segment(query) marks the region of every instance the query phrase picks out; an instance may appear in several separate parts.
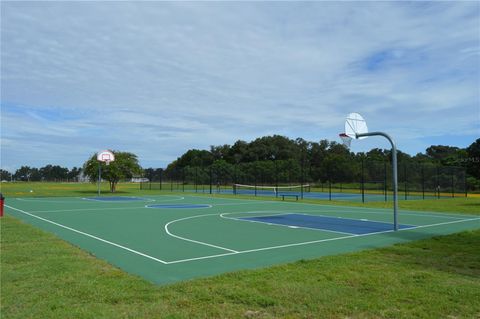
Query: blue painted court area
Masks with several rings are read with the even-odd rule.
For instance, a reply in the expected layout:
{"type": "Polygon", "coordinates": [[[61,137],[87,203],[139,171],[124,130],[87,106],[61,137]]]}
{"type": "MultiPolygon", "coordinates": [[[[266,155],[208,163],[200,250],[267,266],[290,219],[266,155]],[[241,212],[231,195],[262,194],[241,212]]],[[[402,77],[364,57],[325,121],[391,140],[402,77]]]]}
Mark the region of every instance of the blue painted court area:
{"type": "MultiPolygon", "coordinates": [[[[375,221],[351,219],[336,217],[318,216],[292,213],[294,214],[286,214],[266,216],[252,217],[238,218],[238,219],[286,226],[304,228],[323,230],[359,235],[382,232],[393,230],[393,224],[375,221]]],[[[400,229],[413,228],[416,226],[406,225],[399,225],[400,229]]]]}
{"type": "Polygon", "coordinates": [[[103,201],[109,202],[128,201],[145,201],[145,198],[134,197],[118,196],[108,196],[102,197],[104,196],[100,197],[97,197],[85,198],[86,200],[103,201]]]}
{"type": "Polygon", "coordinates": [[[208,208],[212,207],[211,205],[203,204],[155,204],[153,205],[149,205],[145,207],[149,208],[166,209],[189,209],[204,208],[208,208]]]}

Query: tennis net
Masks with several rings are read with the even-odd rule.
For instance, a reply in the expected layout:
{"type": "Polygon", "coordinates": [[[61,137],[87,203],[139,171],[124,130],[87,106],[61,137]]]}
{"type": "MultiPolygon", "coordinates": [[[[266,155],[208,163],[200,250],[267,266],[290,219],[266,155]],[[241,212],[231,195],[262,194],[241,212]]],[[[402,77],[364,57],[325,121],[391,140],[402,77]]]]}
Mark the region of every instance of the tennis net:
{"type": "Polygon", "coordinates": [[[237,184],[233,184],[233,193],[240,195],[245,194],[243,195],[266,196],[273,196],[277,197],[283,194],[301,194],[305,192],[310,192],[310,185],[308,184],[301,185],[279,186],[254,185],[237,184]]]}

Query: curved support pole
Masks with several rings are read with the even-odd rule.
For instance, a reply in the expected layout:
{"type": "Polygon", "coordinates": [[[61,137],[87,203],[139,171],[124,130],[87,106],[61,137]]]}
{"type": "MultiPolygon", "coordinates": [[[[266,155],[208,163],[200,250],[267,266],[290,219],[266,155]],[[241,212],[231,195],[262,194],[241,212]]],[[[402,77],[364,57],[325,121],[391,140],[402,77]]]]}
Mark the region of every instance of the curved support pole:
{"type": "Polygon", "coordinates": [[[371,136],[382,136],[389,140],[392,147],[392,158],[393,180],[393,190],[394,212],[394,230],[397,231],[398,229],[398,220],[397,216],[398,206],[398,188],[397,165],[397,152],[396,145],[393,139],[387,134],[383,132],[370,132],[368,133],[356,134],[356,138],[371,136]]]}

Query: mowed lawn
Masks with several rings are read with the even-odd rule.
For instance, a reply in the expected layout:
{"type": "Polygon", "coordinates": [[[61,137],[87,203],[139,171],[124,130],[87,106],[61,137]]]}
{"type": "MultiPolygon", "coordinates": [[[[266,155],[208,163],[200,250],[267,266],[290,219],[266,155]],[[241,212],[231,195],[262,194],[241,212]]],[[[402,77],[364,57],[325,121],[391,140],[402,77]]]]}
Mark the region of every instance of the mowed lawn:
{"type": "MultiPolygon", "coordinates": [[[[372,250],[308,260],[261,269],[236,272],[164,286],[156,286],[140,278],[130,275],[47,233],[8,216],[1,218],[1,318],[480,318],[480,230],[471,231],[372,250]]],[[[24,191],[2,185],[2,192],[7,196],[40,196],[80,196],[95,193],[96,185],[86,184],[66,184],[16,183],[14,187],[26,189],[25,194],[13,194],[24,191]]],[[[453,199],[399,202],[402,209],[467,213],[480,215],[480,198],[459,198],[453,199]]],[[[138,185],[124,184],[119,187],[121,194],[130,195],[152,194],[138,191],[138,185]]],[[[340,202],[341,205],[383,207],[384,203],[372,203],[364,204],[340,202]]],[[[323,205],[329,202],[317,201],[323,205]]]]}

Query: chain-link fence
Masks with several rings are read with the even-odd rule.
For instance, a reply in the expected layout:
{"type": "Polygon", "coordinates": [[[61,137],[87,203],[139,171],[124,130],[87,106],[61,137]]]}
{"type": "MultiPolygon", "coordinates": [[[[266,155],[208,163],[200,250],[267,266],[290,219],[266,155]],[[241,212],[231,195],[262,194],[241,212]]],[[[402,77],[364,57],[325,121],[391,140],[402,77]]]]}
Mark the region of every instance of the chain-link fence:
{"type": "MultiPolygon", "coordinates": [[[[237,195],[269,196],[296,195],[300,198],[315,199],[359,201],[390,201],[393,197],[392,168],[390,161],[359,160],[350,162],[346,161],[325,163],[320,167],[306,161],[285,160],[279,161],[271,160],[232,164],[222,161],[217,161],[213,165],[205,167],[198,166],[179,169],[162,170],[147,182],[142,182],[139,187],[143,190],[162,190],[166,191],[204,193],[212,194],[219,193],[237,195]]],[[[457,197],[467,197],[467,178],[464,167],[442,166],[427,163],[398,163],[398,190],[399,200],[457,197]]]]}

